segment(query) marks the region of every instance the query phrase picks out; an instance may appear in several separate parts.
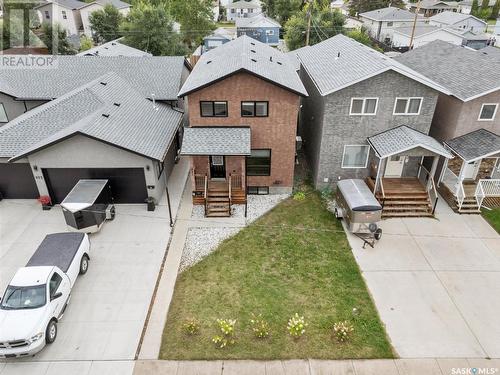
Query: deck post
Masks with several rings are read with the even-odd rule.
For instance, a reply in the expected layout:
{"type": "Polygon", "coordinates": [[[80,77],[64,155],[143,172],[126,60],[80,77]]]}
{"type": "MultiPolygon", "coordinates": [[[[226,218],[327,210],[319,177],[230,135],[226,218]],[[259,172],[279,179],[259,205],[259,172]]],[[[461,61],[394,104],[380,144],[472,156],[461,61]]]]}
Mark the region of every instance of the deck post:
{"type": "Polygon", "coordinates": [[[493,169],[492,167],[492,171],[490,175],[490,178],[493,179],[493,177],[498,166],[498,162],[499,158],[497,158],[499,157],[495,158],[495,163],[493,169]]]}
{"type": "Polygon", "coordinates": [[[449,158],[445,158],[441,172],[439,178],[437,185],[439,187],[441,183],[445,173],[448,166],[449,158]]]}
{"type": "Polygon", "coordinates": [[[434,179],[435,173],[436,172],[439,159],[439,156],[437,155],[433,157],[433,161],[431,169],[429,175],[429,179],[427,183],[426,190],[428,191],[430,188],[432,183],[431,179],[434,179]]]}
{"type": "Polygon", "coordinates": [[[374,192],[373,192],[376,197],[376,195],[377,191],[379,187],[380,179],[380,173],[382,162],[383,159],[379,157],[379,161],[378,163],[376,179],[374,188],[374,192]]]}

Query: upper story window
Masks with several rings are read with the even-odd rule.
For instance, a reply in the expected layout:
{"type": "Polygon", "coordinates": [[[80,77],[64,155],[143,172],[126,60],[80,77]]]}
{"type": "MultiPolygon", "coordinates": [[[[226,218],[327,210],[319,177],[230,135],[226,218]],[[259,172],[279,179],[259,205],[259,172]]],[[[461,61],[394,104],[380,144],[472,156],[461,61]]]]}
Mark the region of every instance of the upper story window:
{"type": "Polygon", "coordinates": [[[67,19],[67,17],[66,10],[65,12],[63,9],[62,14],[63,19],[67,19]]]}
{"type": "Polygon", "coordinates": [[[419,97],[410,97],[406,98],[396,98],[393,113],[395,115],[419,115],[422,106],[423,98],[419,97]]]}
{"type": "Polygon", "coordinates": [[[50,19],[50,16],[49,11],[46,10],[45,12],[44,10],[45,16],[46,19],[50,19]]]}
{"type": "Polygon", "coordinates": [[[272,36],[273,34],[274,36],[274,30],[266,30],[266,35],[272,36]]]}
{"type": "Polygon", "coordinates": [[[350,111],[350,115],[375,115],[377,110],[378,104],[378,98],[352,98],[351,101],[350,111]]]}
{"type": "Polygon", "coordinates": [[[241,103],[241,117],[268,117],[268,101],[245,101],[241,103]]]}
{"type": "Polygon", "coordinates": [[[201,117],[228,117],[227,101],[200,101],[200,111],[201,117]]]}
{"type": "Polygon", "coordinates": [[[392,27],[393,26],[393,22],[387,22],[387,27],[392,27]]]}
{"type": "Polygon", "coordinates": [[[4,107],[3,103],[0,103],[0,123],[4,123],[8,122],[8,118],[4,107]]]}
{"type": "Polygon", "coordinates": [[[484,103],[481,108],[481,110],[479,116],[478,121],[493,121],[496,115],[496,114],[498,107],[498,103],[484,103]]]}

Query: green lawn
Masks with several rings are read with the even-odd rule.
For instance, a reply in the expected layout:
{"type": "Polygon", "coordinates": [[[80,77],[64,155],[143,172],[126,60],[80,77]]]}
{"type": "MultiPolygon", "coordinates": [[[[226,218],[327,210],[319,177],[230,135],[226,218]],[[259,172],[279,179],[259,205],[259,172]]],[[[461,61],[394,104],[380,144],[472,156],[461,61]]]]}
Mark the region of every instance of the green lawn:
{"type": "Polygon", "coordinates": [[[495,208],[491,210],[483,209],[482,210],[482,215],[497,232],[500,233],[500,208],[495,208]]]}
{"type": "Polygon", "coordinates": [[[393,353],[380,320],[350,249],[345,235],[340,224],[330,212],[325,209],[318,193],[310,191],[302,201],[290,199],[282,203],[268,214],[223,243],[216,251],[196,265],[179,275],[163,336],[160,359],[267,359],[312,358],[334,359],[347,358],[392,358],[393,353]],[[216,318],[236,319],[236,344],[222,349],[216,349],[210,339],[217,333],[215,323],[216,318]],[[304,316],[309,325],[304,336],[297,340],[293,340],[286,329],[287,320],[296,312],[304,316]],[[340,320],[350,320],[354,325],[355,330],[349,343],[340,343],[332,338],[332,325],[340,320]],[[253,335],[248,322],[252,313],[261,314],[270,324],[270,336],[265,339],[256,339],[253,335]],[[194,317],[201,321],[201,329],[198,335],[189,336],[182,331],[182,323],[188,317],[194,317]],[[357,308],[359,313],[354,316],[352,308],[357,308]]]}
{"type": "Polygon", "coordinates": [[[224,28],[230,28],[235,27],[235,23],[234,22],[224,21],[219,21],[221,22],[217,22],[216,25],[217,28],[221,27],[224,28]]]}

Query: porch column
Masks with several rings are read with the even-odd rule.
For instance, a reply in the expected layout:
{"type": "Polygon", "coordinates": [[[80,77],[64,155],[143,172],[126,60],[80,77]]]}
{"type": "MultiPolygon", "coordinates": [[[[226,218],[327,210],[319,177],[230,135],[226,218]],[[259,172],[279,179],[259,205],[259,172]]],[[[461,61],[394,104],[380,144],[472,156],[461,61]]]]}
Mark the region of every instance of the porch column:
{"type": "Polygon", "coordinates": [[[434,156],[432,165],[429,176],[429,181],[428,179],[426,190],[429,190],[431,186],[432,182],[431,179],[434,179],[435,173],[436,172],[439,159],[439,156],[437,155],[435,156],[434,156]]]}
{"type": "Polygon", "coordinates": [[[207,155],[207,170],[206,174],[208,178],[212,177],[210,175],[210,156],[207,155]]]}
{"type": "Polygon", "coordinates": [[[445,173],[448,166],[449,158],[445,158],[440,175],[437,185],[439,187],[441,183],[445,173]]]}
{"type": "Polygon", "coordinates": [[[242,186],[242,190],[245,191],[246,191],[246,157],[244,156],[242,156],[241,161],[241,166],[242,186]]]}
{"type": "Polygon", "coordinates": [[[384,159],[379,157],[379,160],[377,170],[376,179],[374,189],[374,194],[375,196],[380,186],[381,170],[382,162],[383,160],[384,159]]]}

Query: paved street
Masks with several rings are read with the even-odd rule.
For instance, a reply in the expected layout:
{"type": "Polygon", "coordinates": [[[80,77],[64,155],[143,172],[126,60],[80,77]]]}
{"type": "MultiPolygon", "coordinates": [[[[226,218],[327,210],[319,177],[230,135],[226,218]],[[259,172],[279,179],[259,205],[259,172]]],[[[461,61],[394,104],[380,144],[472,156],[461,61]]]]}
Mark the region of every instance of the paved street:
{"type": "Polygon", "coordinates": [[[500,323],[498,316],[500,309],[500,237],[480,215],[459,215],[454,213],[440,200],[436,219],[405,218],[384,220],[381,225],[384,231],[383,237],[374,248],[362,249],[359,238],[348,235],[356,259],[359,264],[391,341],[399,356],[406,358],[439,357],[466,358],[500,357],[500,323]]]}

